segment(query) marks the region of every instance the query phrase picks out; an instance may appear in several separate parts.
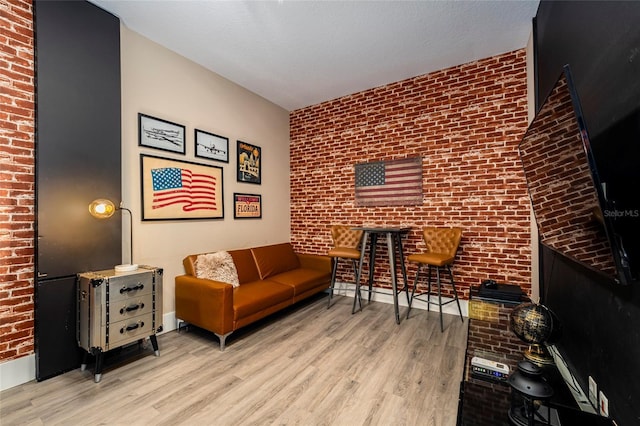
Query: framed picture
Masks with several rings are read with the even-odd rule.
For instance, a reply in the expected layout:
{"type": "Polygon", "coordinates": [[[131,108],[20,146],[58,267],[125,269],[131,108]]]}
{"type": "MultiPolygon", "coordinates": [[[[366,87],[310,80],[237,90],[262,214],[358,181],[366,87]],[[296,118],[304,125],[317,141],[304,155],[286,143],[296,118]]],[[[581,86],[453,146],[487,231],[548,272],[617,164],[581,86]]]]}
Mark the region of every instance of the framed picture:
{"type": "Polygon", "coordinates": [[[197,129],[195,129],[195,156],[198,157],[214,160],[229,163],[229,139],[225,137],[197,129]]]}
{"type": "Polygon", "coordinates": [[[224,217],[223,199],[223,171],[221,167],[163,158],[142,154],[140,167],[141,173],[142,220],[209,219],[218,219],[224,217]]]}
{"type": "Polygon", "coordinates": [[[256,184],[261,184],[261,147],[244,142],[237,140],[237,181],[240,182],[256,184]]]}
{"type": "Polygon", "coordinates": [[[253,194],[234,193],[234,219],[252,219],[261,218],[262,216],[261,195],[253,194]]]}
{"type": "Polygon", "coordinates": [[[139,146],[141,146],[178,153],[185,154],[185,126],[174,123],[140,113],[138,115],[139,139],[139,146]]]}

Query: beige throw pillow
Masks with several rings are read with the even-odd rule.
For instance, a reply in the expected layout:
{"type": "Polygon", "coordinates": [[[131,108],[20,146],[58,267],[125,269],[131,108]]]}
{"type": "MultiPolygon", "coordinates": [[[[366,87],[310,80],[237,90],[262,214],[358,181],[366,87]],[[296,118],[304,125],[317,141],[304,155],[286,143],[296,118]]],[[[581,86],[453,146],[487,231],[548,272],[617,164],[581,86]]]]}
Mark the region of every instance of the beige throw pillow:
{"type": "Polygon", "coordinates": [[[238,274],[232,257],[227,251],[221,251],[217,252],[198,255],[195,263],[196,277],[200,278],[213,280],[232,284],[234,288],[239,286],[238,274]]]}

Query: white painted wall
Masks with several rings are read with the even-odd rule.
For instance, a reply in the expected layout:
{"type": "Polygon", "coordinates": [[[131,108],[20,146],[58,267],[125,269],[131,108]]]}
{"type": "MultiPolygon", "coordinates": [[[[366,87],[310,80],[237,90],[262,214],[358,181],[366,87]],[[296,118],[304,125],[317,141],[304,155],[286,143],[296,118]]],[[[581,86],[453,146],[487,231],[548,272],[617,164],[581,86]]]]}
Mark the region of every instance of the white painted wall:
{"type": "MultiPolygon", "coordinates": [[[[153,265],[164,268],[163,292],[164,328],[167,332],[175,327],[175,304],[174,277],[183,273],[182,259],[189,254],[290,241],[289,134],[289,116],[288,111],[147,39],[121,25],[122,115],[122,193],[124,206],[130,209],[133,215],[133,263],[153,265]],[[141,221],[140,153],[182,160],[222,166],[225,218],[216,220],[141,221]],[[186,156],[138,146],[137,115],[140,112],[186,126],[186,156]],[[262,185],[236,183],[236,163],[235,156],[237,139],[262,147],[262,185]],[[228,137],[230,141],[230,160],[228,164],[194,157],[194,128],[228,137]],[[262,220],[234,220],[232,202],[233,192],[261,194],[263,198],[262,220]]],[[[0,391],[35,379],[35,355],[0,363],[0,391]]],[[[129,261],[129,215],[123,215],[123,262],[129,261]]]]}
{"type": "MultiPolygon", "coordinates": [[[[126,28],[121,26],[122,92],[122,190],[124,206],[133,211],[133,263],[153,265],[164,269],[164,306],[165,318],[175,310],[174,277],[183,273],[182,259],[188,254],[245,247],[290,241],[289,182],[289,113],[282,108],[126,28]],[[224,219],[202,220],[141,221],[140,157],[142,153],[169,158],[219,166],[223,166],[224,219]],[[186,155],[182,155],[138,146],[138,128],[137,115],[140,112],[186,126],[186,155]],[[262,147],[262,185],[257,185],[236,182],[236,139],[262,147]],[[195,157],[194,128],[229,137],[230,163],[224,163],[195,157]],[[234,192],[261,194],[263,198],[263,218],[255,220],[234,220],[232,198],[234,192]]],[[[123,220],[123,253],[127,261],[129,248],[128,217],[123,220]]],[[[165,319],[165,329],[172,329],[174,324],[167,324],[165,319]]]]}

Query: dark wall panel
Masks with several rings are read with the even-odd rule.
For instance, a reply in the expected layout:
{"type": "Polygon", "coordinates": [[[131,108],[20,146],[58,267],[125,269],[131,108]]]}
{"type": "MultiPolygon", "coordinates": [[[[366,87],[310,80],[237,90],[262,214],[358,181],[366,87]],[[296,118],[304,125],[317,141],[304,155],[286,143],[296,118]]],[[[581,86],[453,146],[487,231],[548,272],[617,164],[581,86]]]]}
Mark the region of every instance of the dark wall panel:
{"type": "MultiPolygon", "coordinates": [[[[640,2],[574,2],[542,1],[537,14],[535,43],[537,98],[539,107],[559,75],[564,64],[570,65],[591,138],[596,161],[602,180],[608,183],[609,195],[617,200],[616,208],[627,215],[617,223],[617,229],[630,242],[629,255],[638,264],[637,243],[640,239],[640,207],[637,193],[640,186],[640,43],[640,2]]],[[[589,375],[593,376],[609,400],[611,416],[620,424],[640,424],[640,385],[631,378],[640,377],[640,283],[624,288],[601,278],[568,259],[543,247],[542,257],[543,302],[555,311],[563,324],[563,333],[557,344],[585,392],[589,375]]]]}
{"type": "Polygon", "coordinates": [[[58,279],[42,280],[37,282],[36,295],[38,330],[35,337],[36,353],[36,376],[40,381],[57,375],[79,366],[81,359],[81,350],[78,346],[76,334],[77,321],[76,302],[76,277],[67,277],[58,279]]]}
{"type": "Polygon", "coordinates": [[[584,114],[593,138],[637,108],[640,94],[640,52],[640,4],[632,1],[542,1],[537,16],[537,58],[538,106],[551,89],[560,73],[563,65],[569,63],[572,68],[574,81],[580,96],[584,114]]]}
{"type": "Polygon", "coordinates": [[[558,317],[561,327],[561,334],[556,344],[583,390],[587,392],[589,374],[594,378],[609,400],[611,416],[620,424],[637,424],[640,419],[640,407],[634,402],[640,395],[640,382],[630,378],[640,377],[639,361],[640,356],[640,309],[638,302],[638,288],[614,285],[575,262],[543,246],[542,250],[543,278],[546,284],[542,300],[558,317]]]}
{"type": "Polygon", "coordinates": [[[121,262],[121,222],[118,216],[106,221],[99,221],[88,214],[88,205],[94,198],[107,197],[118,203],[121,197],[120,110],[120,59],[119,20],[88,2],[78,1],[37,1],[35,5],[37,110],[36,129],[38,236],[38,272],[49,277],[63,276],[83,271],[108,268],[121,262]]]}
{"type": "Polygon", "coordinates": [[[75,340],[75,275],[80,272],[110,268],[121,262],[121,221],[119,215],[107,220],[97,220],[88,214],[88,205],[93,199],[107,197],[117,203],[121,200],[120,47],[119,19],[87,2],[81,1],[34,1],[36,60],[36,163],[37,251],[36,266],[38,273],[36,292],[35,322],[36,376],[41,380],[78,366],[77,347],[75,340]]]}

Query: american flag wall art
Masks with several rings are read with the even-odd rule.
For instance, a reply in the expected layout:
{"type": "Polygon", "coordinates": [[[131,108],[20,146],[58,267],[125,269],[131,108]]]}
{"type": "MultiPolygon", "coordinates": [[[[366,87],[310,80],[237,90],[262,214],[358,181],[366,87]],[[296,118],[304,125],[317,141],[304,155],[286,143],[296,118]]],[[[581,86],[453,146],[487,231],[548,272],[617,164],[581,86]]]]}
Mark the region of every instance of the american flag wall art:
{"type": "Polygon", "coordinates": [[[143,155],[141,156],[143,179],[143,219],[178,219],[201,218],[216,218],[223,217],[222,178],[222,168],[143,155]]]}
{"type": "Polygon", "coordinates": [[[409,205],[422,205],[422,160],[420,156],[403,159],[355,164],[355,196],[356,206],[386,206],[409,205]]]}
{"type": "Polygon", "coordinates": [[[183,211],[206,210],[216,210],[216,178],[210,175],[205,174],[193,173],[189,168],[183,168],[171,167],[169,168],[156,168],[151,170],[154,194],[152,208],[158,209],[177,204],[181,205],[183,211]]]}

